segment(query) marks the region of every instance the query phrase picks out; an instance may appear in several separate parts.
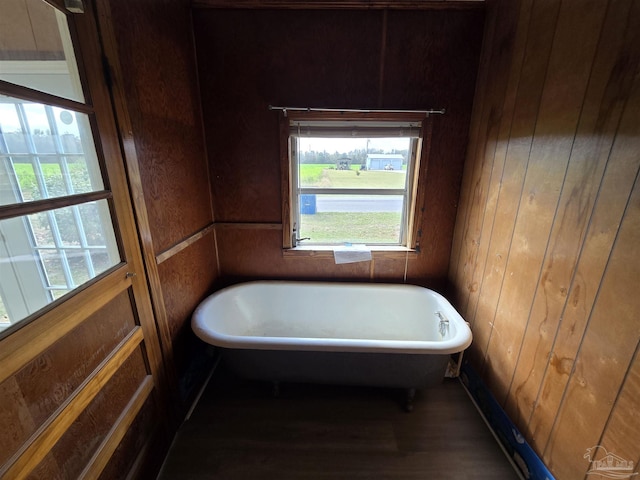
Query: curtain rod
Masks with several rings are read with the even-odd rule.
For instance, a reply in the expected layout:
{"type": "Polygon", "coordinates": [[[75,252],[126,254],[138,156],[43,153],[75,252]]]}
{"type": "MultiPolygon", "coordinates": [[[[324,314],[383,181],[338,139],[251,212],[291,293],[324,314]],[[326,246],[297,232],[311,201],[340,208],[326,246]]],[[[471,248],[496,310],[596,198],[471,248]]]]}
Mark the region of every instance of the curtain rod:
{"type": "Polygon", "coordinates": [[[340,113],[344,112],[351,113],[422,113],[429,115],[430,114],[445,114],[445,108],[441,109],[407,110],[396,110],[374,109],[355,109],[323,108],[301,107],[285,107],[269,105],[268,110],[281,110],[286,117],[287,115],[287,111],[320,112],[329,112],[340,113]]]}

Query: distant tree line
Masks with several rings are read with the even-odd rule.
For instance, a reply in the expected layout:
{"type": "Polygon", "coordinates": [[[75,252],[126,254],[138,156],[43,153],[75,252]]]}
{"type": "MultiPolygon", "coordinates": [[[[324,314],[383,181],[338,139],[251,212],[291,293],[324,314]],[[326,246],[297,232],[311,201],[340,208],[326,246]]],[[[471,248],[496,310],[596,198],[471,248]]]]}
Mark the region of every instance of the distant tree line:
{"type": "Polygon", "coordinates": [[[390,152],[385,152],[381,149],[369,149],[368,153],[366,149],[361,149],[343,153],[338,152],[330,153],[326,151],[319,152],[315,151],[304,151],[299,153],[300,163],[305,164],[336,164],[341,160],[346,158],[350,160],[351,165],[365,165],[366,163],[367,153],[372,154],[376,153],[381,154],[385,153],[400,154],[403,156],[403,164],[407,163],[408,150],[393,150],[390,152]]]}
{"type": "MultiPolygon", "coordinates": [[[[0,151],[3,153],[29,153],[26,135],[20,131],[15,132],[3,132],[0,141],[0,151]],[[2,151],[6,148],[8,152],[2,151]]],[[[54,137],[49,130],[36,129],[32,132],[31,139],[37,153],[56,153],[56,147],[54,137]]],[[[62,146],[64,153],[71,154],[83,154],[83,149],[82,142],[80,138],[72,134],[65,133],[57,136],[62,146]]]]}

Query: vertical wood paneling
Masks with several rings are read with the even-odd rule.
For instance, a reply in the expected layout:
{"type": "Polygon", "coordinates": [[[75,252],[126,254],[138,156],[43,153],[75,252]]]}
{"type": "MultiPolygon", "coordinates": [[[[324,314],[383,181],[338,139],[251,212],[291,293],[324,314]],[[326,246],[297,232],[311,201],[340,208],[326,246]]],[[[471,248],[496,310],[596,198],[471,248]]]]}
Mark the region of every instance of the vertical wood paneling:
{"type": "Polygon", "coordinates": [[[563,2],[560,10],[543,90],[521,195],[499,300],[493,324],[494,331],[499,331],[500,335],[492,335],[486,354],[486,361],[492,364],[492,368],[485,371],[485,378],[500,403],[505,401],[519,355],[540,271],[566,170],[586,87],[589,80],[593,54],[597,45],[606,3],[595,0],[577,16],[575,3],[563,2]]]}
{"type": "Polygon", "coordinates": [[[626,33],[619,25],[625,25],[631,3],[627,2],[616,9],[610,9],[606,21],[594,63],[576,137],[584,140],[575,144],[572,150],[567,173],[563,185],[557,213],[550,236],[540,278],[531,310],[530,318],[520,352],[520,358],[512,383],[506,407],[507,412],[523,429],[531,415],[552,346],[567,300],[570,286],[589,221],[622,112],[632,81],[637,60],[629,68],[628,51],[640,41],[635,31],[626,33]],[[611,52],[623,52],[623,58],[619,55],[611,55],[611,52]]]}
{"type": "MultiPolygon", "coordinates": [[[[513,44],[498,43],[504,23],[497,22],[493,42],[484,46],[483,61],[488,63],[492,52],[512,48],[511,73],[517,72],[500,95],[493,91],[498,80],[489,73],[479,86],[476,98],[494,98],[513,119],[503,119],[495,150],[468,154],[462,199],[467,198],[467,214],[459,213],[456,229],[460,252],[451,256],[450,279],[456,292],[453,296],[473,326],[474,338],[470,358],[527,438],[558,478],[584,478],[590,465],[584,457],[587,448],[598,445],[634,463],[640,458],[640,443],[637,438],[638,348],[640,337],[640,308],[635,291],[640,274],[640,218],[637,179],[640,147],[639,60],[640,4],[626,0],[588,2],[533,2],[530,12],[523,2],[513,44]],[[496,163],[501,155],[505,155],[501,179],[496,163]],[[517,92],[513,109],[508,108],[514,84],[517,92]],[[469,289],[479,279],[479,290],[469,289]]],[[[472,121],[490,122],[486,109],[476,103],[472,121]]],[[[489,137],[488,123],[478,133],[489,137]]]]}
{"type": "Polygon", "coordinates": [[[568,381],[578,349],[588,321],[611,250],[632,186],[640,165],[640,158],[634,153],[640,133],[640,111],[639,86],[636,78],[633,91],[624,112],[615,142],[601,184],[587,234],[579,256],[575,274],[569,291],[568,298],[547,368],[529,425],[534,445],[542,450],[545,446],[568,381]]]}
{"type": "MultiPolygon", "coordinates": [[[[495,152],[500,127],[503,116],[503,94],[510,78],[508,72],[512,61],[513,49],[491,50],[491,55],[485,59],[486,65],[490,65],[491,76],[498,80],[493,90],[478,92],[476,103],[481,112],[473,127],[473,134],[467,149],[467,155],[473,162],[472,173],[469,177],[469,182],[462,191],[461,208],[460,213],[465,219],[465,228],[461,231],[460,250],[457,258],[451,260],[456,262],[456,277],[462,275],[468,279],[467,286],[462,292],[462,297],[457,299],[461,313],[468,318],[469,295],[478,290],[477,276],[477,257],[483,255],[478,251],[487,244],[481,243],[480,237],[483,232],[484,221],[490,208],[483,210],[471,209],[470,205],[486,202],[488,192],[488,184],[494,177],[493,164],[497,159],[495,152]]],[[[489,37],[485,40],[511,45],[514,41],[515,28],[520,2],[511,2],[508,8],[498,9],[491,18],[488,28],[494,28],[502,38],[489,37]]],[[[501,163],[497,160],[496,167],[500,168],[501,163]]]]}
{"type": "MultiPolygon", "coordinates": [[[[568,298],[546,372],[542,382],[529,428],[533,436],[532,441],[540,448],[544,448],[570,373],[604,270],[640,161],[633,151],[633,145],[640,133],[637,127],[640,123],[637,72],[630,79],[633,89],[630,95],[620,124],[617,129],[614,147],[609,156],[598,194],[598,198],[591,217],[588,231],[578,259],[576,270],[570,286],[568,298]]],[[[613,71],[628,70],[632,72],[637,68],[637,54],[635,64],[626,64],[630,57],[620,52],[619,65],[613,71]]],[[[636,19],[630,22],[627,28],[629,33],[637,22],[637,13],[629,17],[636,19]]],[[[637,47],[629,44],[627,48],[637,52],[637,47]]],[[[622,96],[621,101],[627,100],[622,96]]]]}
{"type": "MultiPolygon", "coordinates": [[[[483,280],[486,274],[487,259],[493,227],[495,222],[505,166],[506,151],[509,144],[508,139],[512,124],[513,116],[525,50],[528,28],[516,29],[519,19],[527,19],[531,16],[532,0],[520,1],[519,16],[510,15],[506,17],[506,27],[507,33],[500,43],[507,45],[513,43],[512,49],[505,49],[503,55],[510,51],[511,59],[508,81],[504,89],[504,103],[501,109],[501,119],[493,157],[493,164],[488,187],[482,187],[488,189],[486,206],[483,213],[482,227],[479,242],[477,246],[478,251],[471,275],[471,279],[467,284],[468,300],[465,308],[461,305],[463,316],[474,321],[483,280]]],[[[502,99],[498,95],[497,102],[502,99]]],[[[499,73],[494,70],[494,76],[499,73]]],[[[509,7],[514,8],[511,2],[509,7]]]]}
{"type": "MultiPolygon", "coordinates": [[[[517,52],[514,56],[514,69],[518,70],[518,59],[522,58],[521,68],[515,80],[517,91],[509,133],[501,142],[507,144],[505,157],[496,206],[496,212],[491,228],[487,257],[475,312],[468,320],[475,326],[480,321],[479,328],[474,328],[474,343],[471,350],[471,357],[481,372],[484,366],[486,351],[491,337],[494,332],[492,327],[503,280],[516,217],[538,112],[538,106],[542,90],[558,12],[558,5],[536,2],[531,10],[522,9],[518,31],[539,32],[534,38],[527,37],[523,53],[517,52]]],[[[456,282],[457,289],[467,288],[468,282],[465,278],[456,282]]],[[[474,205],[473,209],[484,209],[484,205],[474,205]]],[[[493,78],[488,84],[493,86],[493,78]]]]}
{"type": "Polygon", "coordinates": [[[640,409],[638,409],[638,400],[640,396],[640,360],[639,349],[637,345],[635,355],[607,423],[604,433],[598,443],[606,446],[609,451],[614,452],[621,457],[634,462],[636,466],[635,473],[639,470],[637,445],[640,445],[640,409]]]}
{"type": "MultiPolygon", "coordinates": [[[[586,447],[598,444],[606,422],[620,390],[640,338],[640,297],[637,293],[637,286],[640,275],[640,243],[637,236],[640,231],[640,185],[636,182],[598,292],[596,299],[568,386],[545,452],[544,458],[559,478],[569,477],[584,467],[582,457],[586,447]]],[[[636,444],[631,458],[636,459],[640,453],[640,444],[636,444]]],[[[635,142],[636,154],[640,142],[635,142]]]]}
{"type": "MultiPolygon", "coordinates": [[[[474,103],[474,111],[481,112],[485,105],[486,89],[478,89],[477,87],[486,84],[491,68],[492,50],[484,49],[481,53],[474,103]]],[[[465,218],[470,207],[471,190],[470,185],[473,178],[474,169],[469,167],[467,162],[467,168],[464,169],[459,198],[457,214],[458,218],[465,218]]],[[[457,279],[462,274],[459,270],[460,258],[464,233],[463,229],[456,229],[453,236],[450,260],[450,276],[457,279]]],[[[466,157],[475,160],[475,152],[481,126],[480,115],[476,115],[471,119],[466,157]]],[[[486,6],[486,18],[483,37],[483,44],[492,44],[496,26],[496,16],[494,3],[486,6]]],[[[464,292],[451,292],[459,295],[464,292]]]]}

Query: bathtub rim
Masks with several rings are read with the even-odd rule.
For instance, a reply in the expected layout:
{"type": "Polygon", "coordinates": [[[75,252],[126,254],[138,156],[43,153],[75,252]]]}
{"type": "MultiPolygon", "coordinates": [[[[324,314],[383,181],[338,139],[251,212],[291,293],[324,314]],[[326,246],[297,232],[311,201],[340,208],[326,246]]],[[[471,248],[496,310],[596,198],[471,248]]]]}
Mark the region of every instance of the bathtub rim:
{"type": "Polygon", "coordinates": [[[445,355],[458,353],[469,347],[472,342],[472,333],[469,325],[445,297],[439,293],[426,287],[411,284],[377,283],[338,281],[255,280],[235,284],[216,291],[202,300],[191,317],[191,327],[196,336],[210,345],[230,349],[346,352],[405,354],[424,354],[445,355]],[[291,284],[312,286],[317,285],[351,285],[355,286],[416,288],[427,291],[441,302],[451,315],[447,317],[455,326],[456,334],[453,338],[443,341],[380,340],[347,338],[283,337],[248,336],[223,334],[207,327],[203,312],[206,308],[208,301],[229,291],[251,285],[282,285],[291,284]]]}

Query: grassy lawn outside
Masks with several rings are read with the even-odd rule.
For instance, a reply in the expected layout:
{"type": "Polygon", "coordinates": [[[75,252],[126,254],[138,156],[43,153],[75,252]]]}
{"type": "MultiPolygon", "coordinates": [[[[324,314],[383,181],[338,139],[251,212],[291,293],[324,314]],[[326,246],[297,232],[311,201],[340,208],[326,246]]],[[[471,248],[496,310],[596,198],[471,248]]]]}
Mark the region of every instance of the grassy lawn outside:
{"type": "MultiPolygon", "coordinates": [[[[14,169],[25,201],[29,201],[42,199],[33,167],[30,163],[14,163],[14,169]]],[[[62,196],[67,194],[62,172],[59,164],[55,163],[42,163],[41,168],[43,173],[44,181],[50,197],[62,196]]],[[[75,161],[72,158],[67,164],[69,171],[71,184],[72,184],[76,193],[84,193],[92,191],[91,183],[84,160],[75,161]]]]}
{"type": "Polygon", "coordinates": [[[352,212],[323,212],[314,214],[301,214],[301,220],[300,237],[311,237],[310,243],[382,243],[397,244],[399,240],[401,217],[401,213],[379,212],[356,213],[352,212]]]}
{"type": "Polygon", "coordinates": [[[369,170],[360,171],[358,166],[352,165],[351,170],[337,170],[329,164],[300,164],[300,186],[305,187],[334,188],[361,188],[384,189],[401,189],[405,187],[406,177],[406,170],[399,171],[369,170]]]}

